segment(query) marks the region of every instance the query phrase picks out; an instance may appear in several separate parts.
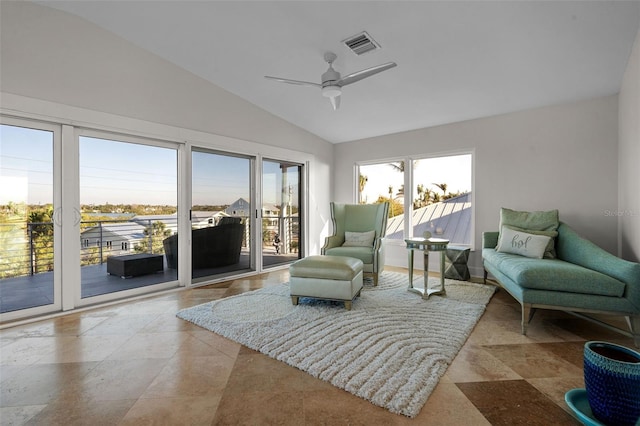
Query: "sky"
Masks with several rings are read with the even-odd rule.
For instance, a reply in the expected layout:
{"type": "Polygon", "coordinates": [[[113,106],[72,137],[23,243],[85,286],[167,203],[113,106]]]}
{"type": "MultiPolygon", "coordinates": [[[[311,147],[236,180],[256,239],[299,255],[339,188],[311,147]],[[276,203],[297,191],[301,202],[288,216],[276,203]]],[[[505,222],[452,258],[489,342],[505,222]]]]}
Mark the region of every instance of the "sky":
{"type": "MultiPolygon", "coordinates": [[[[122,204],[177,205],[177,149],[168,148],[81,136],[79,141],[80,185],[80,204],[122,204]]],[[[43,204],[51,203],[53,199],[53,137],[52,132],[5,125],[0,127],[0,204],[14,203],[43,204]]],[[[194,151],[192,159],[192,205],[228,205],[241,198],[250,200],[251,162],[249,158],[205,152],[194,151]]],[[[296,195],[299,189],[298,166],[286,167],[285,180],[278,161],[264,160],[263,165],[263,198],[265,206],[280,204],[282,196],[281,190],[283,183],[296,195]]],[[[297,195],[291,199],[294,206],[297,202],[297,195]]]]}
{"type": "Polygon", "coordinates": [[[47,204],[53,201],[52,183],[53,179],[53,136],[52,132],[5,125],[0,125],[0,204],[7,204],[7,202],[37,204],[47,204]]]}
{"type": "Polygon", "coordinates": [[[124,204],[177,205],[177,150],[87,137],[80,137],[80,204],[124,204]]]}
{"type": "Polygon", "coordinates": [[[194,152],[192,158],[192,205],[230,204],[240,198],[250,201],[250,159],[203,152],[194,152]]]}
{"type": "MultiPolygon", "coordinates": [[[[80,204],[122,204],[177,205],[177,149],[168,148],[87,137],[81,136],[80,142],[80,204]]],[[[53,151],[52,132],[2,125],[0,129],[0,204],[26,202],[31,205],[52,203],[53,151]]],[[[249,158],[195,151],[192,158],[192,205],[228,205],[241,198],[250,200],[251,162],[249,158]]],[[[448,183],[448,192],[471,191],[471,155],[454,156],[419,159],[414,167],[414,182],[432,190],[440,191],[433,183],[448,183]]],[[[403,175],[387,164],[361,166],[360,170],[368,179],[363,195],[364,201],[373,202],[381,195],[388,197],[388,189],[391,184],[395,196],[403,183],[403,175]]],[[[283,176],[279,162],[266,160],[263,164],[263,200],[265,206],[281,204],[283,176]]],[[[299,186],[298,167],[287,168],[285,185],[291,185],[294,196],[291,202],[296,206],[299,186]]]]}

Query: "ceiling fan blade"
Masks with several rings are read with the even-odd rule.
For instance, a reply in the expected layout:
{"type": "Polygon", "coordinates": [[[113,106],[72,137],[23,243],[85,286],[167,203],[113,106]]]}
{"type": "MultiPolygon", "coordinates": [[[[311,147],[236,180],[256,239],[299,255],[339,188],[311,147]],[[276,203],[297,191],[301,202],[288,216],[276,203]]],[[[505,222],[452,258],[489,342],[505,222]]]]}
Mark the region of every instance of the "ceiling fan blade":
{"type": "Polygon", "coordinates": [[[334,111],[338,109],[340,105],[340,101],[341,97],[338,95],[339,96],[331,97],[329,99],[334,110],[334,111]]]}
{"type": "Polygon", "coordinates": [[[279,82],[298,85],[309,86],[317,87],[321,88],[323,86],[320,84],[311,82],[295,80],[280,78],[279,77],[265,76],[266,79],[274,80],[279,82]]]}
{"type": "Polygon", "coordinates": [[[397,66],[396,62],[390,62],[363,70],[355,72],[344,77],[337,82],[337,85],[342,87],[343,86],[354,83],[368,77],[397,66]]]}

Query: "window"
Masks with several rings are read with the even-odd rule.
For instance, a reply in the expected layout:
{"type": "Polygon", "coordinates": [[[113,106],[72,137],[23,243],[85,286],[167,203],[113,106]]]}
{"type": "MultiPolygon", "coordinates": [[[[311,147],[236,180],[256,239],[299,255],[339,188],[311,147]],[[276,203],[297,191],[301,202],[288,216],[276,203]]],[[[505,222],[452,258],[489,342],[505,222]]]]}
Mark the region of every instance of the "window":
{"type": "Polygon", "coordinates": [[[389,202],[389,217],[387,231],[387,238],[392,239],[402,240],[403,236],[402,228],[403,224],[404,208],[404,200],[405,160],[366,165],[359,166],[358,185],[359,202],[362,204],[373,204],[389,202]]]}
{"type": "Polygon", "coordinates": [[[386,239],[401,241],[404,237],[423,236],[426,231],[435,237],[450,239],[451,243],[459,245],[471,245],[472,234],[472,153],[455,155],[411,158],[405,158],[382,163],[361,165],[358,168],[358,187],[359,203],[378,203],[386,201],[390,203],[389,215],[386,239]],[[409,185],[412,191],[405,191],[405,185],[409,185]]]}
{"type": "Polygon", "coordinates": [[[424,232],[428,232],[435,237],[448,239],[452,244],[463,245],[471,245],[472,203],[472,161],[471,154],[449,156],[421,158],[413,161],[412,173],[413,177],[412,194],[412,236],[422,236],[424,232]]]}

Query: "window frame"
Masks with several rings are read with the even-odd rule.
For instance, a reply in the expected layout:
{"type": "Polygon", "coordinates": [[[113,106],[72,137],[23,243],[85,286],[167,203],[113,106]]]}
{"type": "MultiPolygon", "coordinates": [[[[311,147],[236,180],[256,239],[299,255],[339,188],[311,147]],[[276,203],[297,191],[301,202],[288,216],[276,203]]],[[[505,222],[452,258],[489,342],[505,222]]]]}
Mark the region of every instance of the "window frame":
{"type": "Polygon", "coordinates": [[[361,167],[365,166],[380,165],[404,162],[405,168],[403,172],[404,176],[404,188],[412,188],[408,196],[404,195],[404,226],[402,238],[398,239],[385,238],[385,244],[393,246],[405,246],[404,239],[414,237],[413,232],[414,227],[413,220],[413,215],[408,213],[413,211],[413,188],[415,185],[415,179],[414,166],[406,167],[407,164],[412,165],[417,161],[429,159],[433,159],[466,155],[471,155],[470,173],[471,175],[471,187],[470,191],[471,197],[471,215],[470,232],[471,238],[469,244],[453,242],[451,244],[462,247],[470,248],[473,252],[475,249],[475,170],[475,149],[466,149],[413,155],[356,162],[354,168],[353,203],[360,203],[359,177],[361,173],[361,167]]]}
{"type": "Polygon", "coordinates": [[[54,255],[53,262],[53,292],[54,298],[53,303],[11,311],[0,314],[1,321],[6,322],[25,317],[36,316],[59,311],[63,309],[63,268],[69,260],[69,256],[64,256],[63,242],[68,240],[68,235],[62,225],[66,217],[63,207],[63,176],[62,172],[63,166],[63,126],[56,123],[12,116],[0,115],[0,124],[10,126],[52,132],[52,202],[54,209],[53,225],[54,229],[53,244],[54,255]]]}

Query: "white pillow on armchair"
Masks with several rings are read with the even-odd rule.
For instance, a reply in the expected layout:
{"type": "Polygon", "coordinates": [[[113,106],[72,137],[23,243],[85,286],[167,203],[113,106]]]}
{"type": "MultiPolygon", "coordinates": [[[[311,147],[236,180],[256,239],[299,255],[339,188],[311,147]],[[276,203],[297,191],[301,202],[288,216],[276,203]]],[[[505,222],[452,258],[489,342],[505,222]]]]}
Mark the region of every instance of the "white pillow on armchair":
{"type": "Polygon", "coordinates": [[[373,245],[373,241],[375,237],[375,230],[364,232],[353,232],[345,231],[345,241],[342,246],[345,247],[370,247],[373,245]]]}

